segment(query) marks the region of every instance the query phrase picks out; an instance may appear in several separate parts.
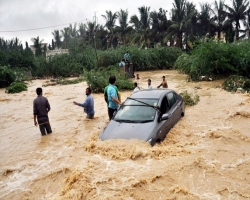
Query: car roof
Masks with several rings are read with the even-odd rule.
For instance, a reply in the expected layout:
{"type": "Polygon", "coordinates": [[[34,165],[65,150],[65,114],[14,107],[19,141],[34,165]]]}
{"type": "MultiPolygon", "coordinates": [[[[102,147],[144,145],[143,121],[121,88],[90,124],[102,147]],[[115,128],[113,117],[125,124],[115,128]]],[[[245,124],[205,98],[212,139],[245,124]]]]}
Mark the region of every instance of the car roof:
{"type": "Polygon", "coordinates": [[[129,97],[134,98],[147,98],[151,99],[153,98],[160,99],[161,96],[166,94],[171,91],[174,91],[170,89],[143,89],[145,90],[140,90],[136,92],[135,92],[129,97]]]}

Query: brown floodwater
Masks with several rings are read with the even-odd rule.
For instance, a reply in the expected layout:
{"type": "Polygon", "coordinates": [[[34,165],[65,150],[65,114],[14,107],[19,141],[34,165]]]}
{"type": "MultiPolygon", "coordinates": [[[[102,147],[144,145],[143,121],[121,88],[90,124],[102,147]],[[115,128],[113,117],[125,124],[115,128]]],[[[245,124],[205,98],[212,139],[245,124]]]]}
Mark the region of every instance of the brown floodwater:
{"type": "MultiPolygon", "coordinates": [[[[83,102],[86,98],[85,94],[86,82],[72,85],[60,85],[43,87],[44,94],[49,100],[51,107],[49,115],[53,134],[41,137],[39,129],[33,125],[33,101],[36,96],[35,89],[46,84],[48,80],[33,80],[28,86],[28,91],[15,94],[6,94],[4,89],[0,89],[0,114],[1,118],[0,133],[0,199],[45,199],[62,200],[66,199],[117,200],[167,200],[183,199],[226,200],[250,199],[250,94],[230,93],[220,88],[222,80],[207,82],[186,82],[186,76],[174,70],[157,70],[159,71],[135,72],[140,74],[139,87],[147,89],[147,79],[151,77],[153,88],[160,84],[162,75],[165,75],[170,88],[178,92],[186,90],[190,93],[200,95],[200,101],[196,106],[186,107],[185,115],[168,134],[165,140],[152,147],[146,142],[135,140],[113,140],[101,141],[98,137],[102,129],[109,123],[106,104],[102,94],[93,94],[96,114],[93,120],[86,119],[82,108],[74,105],[73,101],[83,102]]],[[[133,91],[121,91],[123,102],[133,91]]]]}

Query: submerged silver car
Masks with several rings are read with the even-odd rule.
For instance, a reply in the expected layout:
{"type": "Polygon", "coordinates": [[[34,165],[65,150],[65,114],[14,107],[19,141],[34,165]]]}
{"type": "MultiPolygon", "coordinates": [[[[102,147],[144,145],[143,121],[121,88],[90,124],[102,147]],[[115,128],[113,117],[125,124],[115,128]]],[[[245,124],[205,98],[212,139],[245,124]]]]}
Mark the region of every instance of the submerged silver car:
{"type": "Polygon", "coordinates": [[[120,107],[114,115],[112,119],[109,123],[100,134],[100,140],[117,139],[136,139],[143,140],[149,142],[153,146],[155,142],[164,140],[167,134],[170,130],[179,120],[184,115],[185,111],[185,103],[182,97],[174,91],[170,89],[153,89],[149,90],[141,90],[132,94],[120,107]]]}

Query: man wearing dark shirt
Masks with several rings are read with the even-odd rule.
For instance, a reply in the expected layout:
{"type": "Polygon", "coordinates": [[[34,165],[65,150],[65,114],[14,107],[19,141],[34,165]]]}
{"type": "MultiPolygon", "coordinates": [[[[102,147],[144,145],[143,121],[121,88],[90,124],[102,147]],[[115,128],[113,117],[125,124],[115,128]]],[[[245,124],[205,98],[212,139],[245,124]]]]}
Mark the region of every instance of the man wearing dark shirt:
{"type": "Polygon", "coordinates": [[[36,91],[37,95],[38,95],[36,99],[33,102],[33,108],[34,120],[34,124],[35,126],[39,125],[40,131],[42,135],[46,135],[46,131],[48,135],[49,134],[52,133],[51,127],[49,122],[48,113],[50,110],[50,105],[47,98],[42,96],[43,92],[42,93],[42,88],[37,88],[36,91]]]}

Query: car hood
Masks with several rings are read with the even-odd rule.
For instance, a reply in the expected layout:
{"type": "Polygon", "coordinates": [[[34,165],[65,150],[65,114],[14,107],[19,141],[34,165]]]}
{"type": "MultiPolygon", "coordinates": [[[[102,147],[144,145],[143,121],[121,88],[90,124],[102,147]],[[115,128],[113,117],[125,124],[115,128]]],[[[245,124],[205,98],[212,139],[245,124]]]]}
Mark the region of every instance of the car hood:
{"type": "Polygon", "coordinates": [[[147,141],[153,136],[151,135],[157,132],[155,131],[153,131],[155,126],[152,124],[156,123],[154,121],[145,123],[133,123],[117,122],[113,120],[110,121],[110,122],[100,135],[100,139],[104,140],[113,139],[137,139],[147,141]]]}

